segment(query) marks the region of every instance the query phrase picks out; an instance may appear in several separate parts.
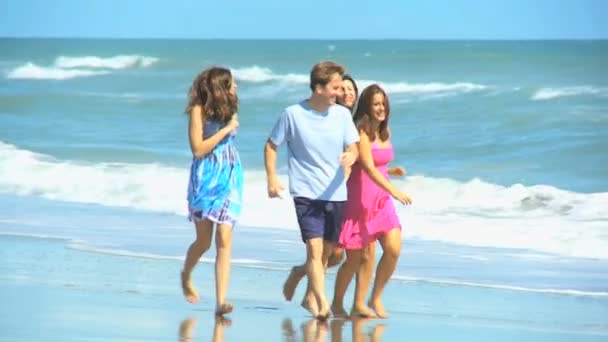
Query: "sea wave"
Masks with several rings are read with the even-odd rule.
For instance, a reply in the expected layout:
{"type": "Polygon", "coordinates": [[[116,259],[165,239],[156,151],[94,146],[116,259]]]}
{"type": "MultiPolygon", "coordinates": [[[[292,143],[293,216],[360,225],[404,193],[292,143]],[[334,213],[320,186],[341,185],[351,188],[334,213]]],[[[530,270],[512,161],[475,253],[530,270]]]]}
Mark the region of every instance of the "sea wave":
{"type": "MultiPolygon", "coordinates": [[[[396,205],[406,237],[478,246],[526,249],[577,257],[608,258],[608,238],[605,234],[608,224],[608,193],[577,193],[546,185],[527,186],[520,184],[505,186],[474,179],[466,182],[414,174],[402,180],[395,180],[396,185],[410,194],[414,200],[413,206],[396,205]]],[[[34,196],[54,200],[96,204],[112,207],[125,207],[140,210],[187,215],[185,195],[188,170],[155,163],[90,163],[59,159],[0,142],[0,193],[24,196],[34,196]]],[[[244,225],[269,229],[298,229],[291,200],[272,200],[266,197],[266,178],[263,170],[250,170],[245,173],[245,188],[243,210],[240,222],[244,225]]],[[[286,175],[279,177],[287,185],[286,175]]]]}
{"type": "MultiPolygon", "coordinates": [[[[486,90],[490,86],[468,82],[456,82],[452,83],[438,82],[420,83],[398,82],[389,82],[378,80],[367,80],[363,79],[357,80],[360,90],[374,83],[380,84],[388,93],[397,94],[425,95],[428,94],[461,94],[486,90]]],[[[237,68],[232,70],[237,80],[254,83],[279,82],[288,84],[299,85],[304,85],[309,83],[310,79],[309,75],[305,74],[289,73],[275,73],[272,69],[258,66],[250,66],[252,67],[237,68]]]]}
{"type": "Polygon", "coordinates": [[[589,86],[571,86],[573,87],[542,88],[537,91],[531,96],[531,100],[539,101],[555,99],[565,97],[569,97],[587,95],[604,97],[608,96],[608,88],[597,87],[589,86]]]}
{"type": "Polygon", "coordinates": [[[47,80],[45,79],[63,80],[82,77],[88,77],[108,74],[108,71],[98,70],[74,69],[63,69],[56,67],[43,67],[30,62],[15,68],[7,73],[7,78],[14,79],[47,80]]]}
{"type": "Polygon", "coordinates": [[[160,60],[155,57],[136,55],[119,55],[111,57],[85,56],[81,57],[59,56],[51,66],[43,66],[30,62],[24,64],[16,67],[8,71],[6,75],[7,79],[36,80],[64,80],[76,78],[104,75],[118,70],[137,67],[149,67],[160,60]]]}

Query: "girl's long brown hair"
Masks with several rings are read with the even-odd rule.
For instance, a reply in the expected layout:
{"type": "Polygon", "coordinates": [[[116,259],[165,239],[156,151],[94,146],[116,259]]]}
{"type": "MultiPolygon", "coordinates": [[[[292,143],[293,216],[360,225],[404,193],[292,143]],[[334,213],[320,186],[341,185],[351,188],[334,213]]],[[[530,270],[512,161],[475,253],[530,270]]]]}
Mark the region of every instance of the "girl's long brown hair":
{"type": "Polygon", "coordinates": [[[377,134],[382,141],[386,141],[389,137],[388,124],[390,109],[388,97],[383,89],[377,84],[372,84],[364,89],[359,99],[356,111],[354,115],[353,119],[357,128],[365,132],[373,142],[377,134]],[[371,113],[373,102],[373,97],[377,94],[382,94],[384,99],[385,115],[385,120],[380,123],[377,132],[375,132],[372,126],[372,118],[371,113]]]}
{"type": "Polygon", "coordinates": [[[230,94],[230,90],[233,80],[230,70],[222,67],[211,67],[198,74],[188,92],[189,100],[185,112],[190,113],[195,105],[201,105],[204,118],[223,122],[228,122],[238,110],[238,96],[230,94]]]}

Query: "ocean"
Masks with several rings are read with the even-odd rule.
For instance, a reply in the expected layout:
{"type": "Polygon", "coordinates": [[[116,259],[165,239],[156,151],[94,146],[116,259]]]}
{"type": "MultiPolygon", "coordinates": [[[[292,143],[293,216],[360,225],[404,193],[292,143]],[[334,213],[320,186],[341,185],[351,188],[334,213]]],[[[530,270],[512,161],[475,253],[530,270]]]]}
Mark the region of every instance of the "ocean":
{"type": "MultiPolygon", "coordinates": [[[[119,256],[131,260],[155,260],[165,266],[164,284],[146,288],[144,275],[138,284],[149,291],[182,300],[176,278],[194,229],[186,217],[186,189],[191,155],[188,144],[186,106],[188,89],[195,75],[210,65],[229,66],[237,80],[240,105],[237,145],[245,170],[245,196],[242,217],[234,233],[233,273],[257,271],[276,285],[276,291],[249,293],[242,283],[230,282],[237,299],[259,295],[262,301],[281,301],[280,287],[289,268],[305,260],[291,199],[268,200],[263,163],[263,144],[282,109],[309,96],[309,70],[317,61],[332,60],[345,65],[362,90],[367,84],[380,83],[390,97],[395,165],[405,167],[407,176],[393,181],[413,198],[413,206],[397,206],[403,226],[403,254],[387,290],[387,311],[411,314],[473,317],[465,323],[507,321],[511,330],[531,325],[563,337],[563,329],[579,337],[604,339],[608,331],[608,41],[502,41],[132,40],[74,39],[4,39],[0,39],[0,245],[11,246],[16,238],[23,253],[47,247],[50,259],[76,270],[82,262],[72,259],[55,260],[54,251],[65,249],[94,256],[98,267],[110,275],[119,256]],[[500,309],[503,298],[509,298],[510,306],[500,309]]],[[[48,289],[58,285],[54,274],[42,276],[25,264],[14,264],[14,255],[0,252],[0,282],[9,287],[31,282],[48,289]]],[[[94,285],[63,269],[60,280],[96,290],[94,285]]],[[[286,184],[286,155],[283,148],[279,157],[279,170],[286,184]]],[[[335,270],[330,270],[326,292],[331,295],[335,270]]],[[[203,264],[212,263],[214,252],[204,257],[203,264]]],[[[12,326],[8,315],[4,328],[12,326]]]]}

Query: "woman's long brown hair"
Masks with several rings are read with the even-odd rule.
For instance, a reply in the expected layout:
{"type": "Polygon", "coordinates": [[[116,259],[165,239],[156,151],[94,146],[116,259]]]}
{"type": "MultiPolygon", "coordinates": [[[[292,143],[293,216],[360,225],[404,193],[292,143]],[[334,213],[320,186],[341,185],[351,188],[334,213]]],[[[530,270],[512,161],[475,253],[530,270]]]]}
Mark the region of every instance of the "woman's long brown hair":
{"type": "Polygon", "coordinates": [[[388,97],[383,89],[377,84],[372,84],[364,89],[359,99],[356,111],[354,115],[353,119],[357,128],[365,132],[373,142],[377,134],[382,141],[386,141],[389,137],[388,124],[390,109],[388,97]],[[380,123],[377,132],[375,132],[372,126],[372,116],[371,112],[373,103],[373,99],[376,94],[382,94],[384,99],[385,115],[385,120],[380,123]]]}
{"type": "Polygon", "coordinates": [[[222,122],[228,122],[234,114],[238,112],[238,96],[230,94],[230,90],[233,80],[230,70],[222,67],[211,67],[200,73],[195,79],[188,92],[189,101],[185,111],[186,113],[190,113],[195,105],[201,105],[203,114],[206,119],[216,120],[222,122]]]}

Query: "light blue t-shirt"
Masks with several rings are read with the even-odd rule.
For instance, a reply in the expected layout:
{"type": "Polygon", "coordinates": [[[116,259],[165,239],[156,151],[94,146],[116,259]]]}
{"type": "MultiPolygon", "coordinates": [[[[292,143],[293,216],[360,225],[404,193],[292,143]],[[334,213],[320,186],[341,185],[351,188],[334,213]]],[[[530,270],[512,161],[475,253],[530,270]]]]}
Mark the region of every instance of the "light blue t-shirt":
{"type": "Polygon", "coordinates": [[[318,112],[310,108],[306,100],[286,108],[280,116],[271,133],[269,138],[272,143],[278,146],[286,141],[288,152],[288,171],[291,196],[330,201],[346,201],[347,195],[344,173],[340,163],[340,156],[345,147],[359,141],[359,134],[353,122],[350,110],[340,105],[333,105],[325,112],[318,112]]]}

